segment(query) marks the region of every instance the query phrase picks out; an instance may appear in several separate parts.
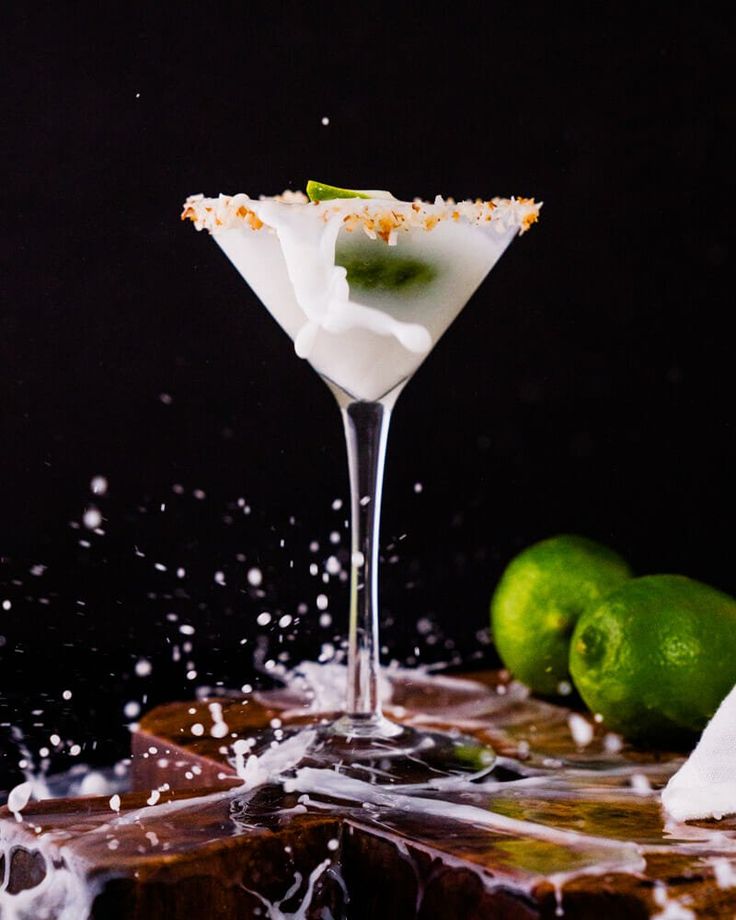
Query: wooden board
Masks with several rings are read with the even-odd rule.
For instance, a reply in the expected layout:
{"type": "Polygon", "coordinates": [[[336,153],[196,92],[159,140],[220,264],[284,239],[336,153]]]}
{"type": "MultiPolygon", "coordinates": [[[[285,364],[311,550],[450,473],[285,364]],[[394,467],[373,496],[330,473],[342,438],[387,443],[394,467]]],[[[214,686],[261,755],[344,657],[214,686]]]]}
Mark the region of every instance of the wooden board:
{"type": "Polygon", "coordinates": [[[457,728],[492,742],[502,758],[494,779],[460,788],[422,792],[420,798],[390,793],[376,805],[376,788],[359,796],[327,794],[319,785],[286,793],[278,783],[244,788],[231,761],[233,740],[252,737],[277,718],[285,726],[315,718],[313,697],[289,691],[218,700],[217,720],[227,723],[227,737],[213,737],[213,700],[164,705],[145,716],[133,738],[133,791],[121,796],[120,814],[111,810],[109,797],[44,801],[26,807],[22,823],[4,811],[0,820],[5,886],[0,896],[0,918],[9,920],[18,906],[54,920],[72,903],[80,918],[294,917],[299,918],[552,918],[562,911],[567,918],[677,916],[733,917],[736,913],[736,820],[668,826],[661,812],[657,792],[682,759],[673,754],[630,750],[598,725],[588,745],[576,745],[566,708],[531,699],[493,673],[475,675],[471,681],[403,674],[393,676],[389,714],[406,722],[457,728]]]}

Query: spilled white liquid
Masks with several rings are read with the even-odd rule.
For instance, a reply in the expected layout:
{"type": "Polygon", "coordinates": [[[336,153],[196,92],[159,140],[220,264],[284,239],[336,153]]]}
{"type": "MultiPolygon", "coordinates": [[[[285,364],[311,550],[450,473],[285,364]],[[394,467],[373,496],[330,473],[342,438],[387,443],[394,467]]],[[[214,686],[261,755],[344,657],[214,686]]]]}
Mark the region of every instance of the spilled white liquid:
{"type": "Polygon", "coordinates": [[[1,851],[5,852],[5,870],[0,889],[0,917],[4,920],[86,920],[89,916],[94,900],[104,887],[106,880],[103,876],[95,880],[88,879],[82,867],[76,872],[73,864],[59,859],[59,851],[51,842],[39,837],[36,848],[43,856],[46,866],[46,873],[39,885],[11,895],[7,891],[11,847],[0,841],[1,851]]]}
{"type": "MultiPolygon", "coordinates": [[[[546,875],[535,872],[533,860],[507,875],[502,865],[492,876],[483,868],[450,853],[440,853],[441,861],[473,870],[488,888],[501,885],[531,894],[542,880],[553,885],[560,911],[564,913],[564,887],[572,878],[609,872],[644,873],[648,852],[661,852],[670,846],[665,834],[675,837],[680,852],[692,853],[707,862],[720,886],[729,888],[735,880],[736,841],[726,832],[670,825],[651,839],[630,840],[612,826],[609,834],[596,830],[595,821],[582,832],[575,825],[563,826],[545,810],[518,815],[507,807],[518,796],[527,801],[547,801],[551,807],[560,801],[597,801],[603,806],[612,796],[635,803],[649,801],[647,814],[658,809],[658,787],[676,767],[627,761],[619,752],[607,753],[603,739],[589,741],[584,752],[566,723],[569,715],[563,709],[559,717],[568,748],[555,754],[564,767],[544,765],[550,759],[532,751],[527,759],[501,758],[502,766],[516,768],[522,779],[472,784],[460,777],[443,784],[386,787],[329,770],[300,765],[315,736],[309,729],[291,736],[258,756],[250,753],[250,739],[238,739],[232,746],[232,761],[242,785],[197,798],[162,802],[152,795],[147,806],[117,813],[111,809],[103,824],[93,827],[85,846],[116,848],[117,834],[143,832],[150,847],[166,847],[167,834],[175,816],[227,802],[235,834],[260,826],[254,795],[267,784],[277,784],[300,797],[298,805],[283,809],[283,815],[311,810],[349,817],[372,833],[393,840],[392,828],[407,836],[401,857],[413,863],[415,853],[439,854],[420,834],[415,841],[412,828],[438,826],[441,834],[466,835],[478,842],[523,839],[548,850],[560,870],[546,875]],[[656,788],[633,780],[637,777],[650,777],[656,788]]],[[[0,916],[5,920],[51,917],[77,920],[86,916],[105,879],[89,883],[84,859],[64,842],[63,831],[38,835],[32,844],[46,860],[47,875],[39,886],[13,896],[0,888],[0,916]]],[[[499,725],[511,737],[550,720],[550,707],[511,689],[481,692],[475,683],[434,675],[435,687],[454,694],[452,708],[464,721],[499,725]]],[[[247,887],[268,917],[277,920],[305,920],[327,873],[333,880],[339,873],[340,853],[332,848],[315,854],[312,868],[285,880],[282,894],[270,899],[252,883],[247,887]]],[[[279,699],[283,717],[299,697],[311,703],[311,711],[330,710],[344,687],[344,669],[339,666],[312,667],[302,664],[279,699]]],[[[20,843],[29,848],[34,825],[19,808],[21,822],[5,821],[0,826],[0,853],[5,855],[6,881],[12,848],[20,843]]],[[[688,906],[659,882],[654,894],[660,917],[675,920],[692,916],[688,906]]],[[[383,683],[386,708],[396,704],[391,691],[410,675],[399,670],[383,683]]],[[[417,863],[417,909],[421,904],[424,883],[417,863]]],[[[419,687],[430,678],[415,674],[413,684],[419,687]]],[[[15,804],[20,805],[26,790],[18,791],[15,804]]],[[[215,726],[223,714],[210,711],[215,726]]]]}

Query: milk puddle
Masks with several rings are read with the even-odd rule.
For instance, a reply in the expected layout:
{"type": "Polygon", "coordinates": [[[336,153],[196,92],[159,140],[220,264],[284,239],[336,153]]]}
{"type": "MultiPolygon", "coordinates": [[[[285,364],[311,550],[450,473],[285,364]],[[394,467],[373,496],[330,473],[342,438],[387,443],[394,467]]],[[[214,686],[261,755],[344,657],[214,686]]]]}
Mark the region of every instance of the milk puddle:
{"type": "MultiPolygon", "coordinates": [[[[297,868],[286,872],[279,895],[243,880],[242,888],[256,899],[264,916],[278,920],[304,920],[324,884],[338,885],[347,899],[340,825],[391,843],[416,872],[418,910],[423,896],[422,855],[474,872],[486,888],[505,887],[530,895],[545,881],[554,889],[558,912],[564,912],[564,887],[576,877],[617,873],[643,877],[649,856],[676,851],[708,865],[720,888],[732,887],[736,878],[736,834],[731,830],[662,823],[658,792],[680,760],[629,754],[597,728],[582,734],[563,709],[532,699],[517,686],[484,687],[471,681],[398,670],[383,674],[382,695],[388,714],[403,713],[410,721],[487,728],[500,755],[495,771],[478,783],[459,776],[423,784],[382,786],[367,772],[366,779],[301,764],[316,735],[306,728],[257,755],[247,738],[231,743],[229,762],[240,782],[235,788],[171,800],[168,789],[152,790],[140,807],[125,806],[124,778],[114,772],[75,772],[45,779],[46,789],[24,787],[11,796],[16,819],[0,823],[0,858],[3,868],[0,908],[2,920],[85,917],[114,870],[89,873],[102,847],[114,856],[163,852],[195,845],[202,839],[253,833],[268,827],[285,827],[295,816],[334,816],[338,829],[297,868]],[[104,795],[104,811],[46,831],[34,825],[34,808],[23,801],[31,791],[35,798],[86,792],[104,795]],[[31,852],[39,863],[39,883],[23,891],[10,890],[10,866],[20,847],[31,852]],[[416,700],[424,701],[424,711],[417,713],[416,700]]],[[[279,709],[285,726],[291,714],[329,712],[342,698],[344,667],[303,664],[290,674],[284,689],[268,694],[269,706],[279,709]]],[[[653,897],[662,917],[687,917],[689,908],[658,881],[653,897]]],[[[285,868],[291,855],[284,850],[285,868]]]]}

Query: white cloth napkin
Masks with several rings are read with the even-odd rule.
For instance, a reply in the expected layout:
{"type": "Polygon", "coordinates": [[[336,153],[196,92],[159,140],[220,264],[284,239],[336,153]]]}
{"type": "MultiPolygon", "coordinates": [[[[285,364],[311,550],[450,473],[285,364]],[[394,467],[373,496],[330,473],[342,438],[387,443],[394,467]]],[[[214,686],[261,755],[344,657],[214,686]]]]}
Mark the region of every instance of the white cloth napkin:
{"type": "Polygon", "coordinates": [[[704,731],[697,745],[685,763],[671,778],[662,793],[662,803],[666,812],[677,821],[712,818],[719,819],[727,815],[736,813],[736,686],[721,704],[704,731]]]}

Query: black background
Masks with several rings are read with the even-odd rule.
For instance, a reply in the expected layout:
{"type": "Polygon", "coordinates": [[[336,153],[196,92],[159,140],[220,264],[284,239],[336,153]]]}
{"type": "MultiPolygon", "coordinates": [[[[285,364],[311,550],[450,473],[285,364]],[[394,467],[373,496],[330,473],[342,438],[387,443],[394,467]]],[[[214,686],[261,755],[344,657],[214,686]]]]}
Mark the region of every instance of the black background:
{"type": "MultiPolygon", "coordinates": [[[[735,591],[731,534],[733,477],[730,211],[731,18],[704,4],[444,4],[291,4],[12,4],[5,16],[3,281],[0,320],[0,599],[11,603],[0,611],[0,719],[21,729],[33,752],[53,730],[83,746],[82,759],[109,759],[125,751],[122,704],[190,695],[197,685],[262,680],[253,663],[281,652],[312,657],[344,630],[345,585],[308,574],[334,550],[329,533],[347,534],[332,500],[348,496],[340,420],[331,396],[207,236],[178,221],[182,200],[193,192],[275,193],[316,179],[344,186],[389,188],[399,197],[526,195],[545,201],[539,225],[512,247],[399,399],[390,436],[383,531],[386,658],[493,662],[486,635],[488,596],[503,566],[523,545],[556,532],[577,531],[616,547],[639,572],[677,571],[735,591]],[[256,626],[258,612],[296,615],[299,602],[309,605],[297,630],[256,626]],[[75,528],[91,503],[104,513],[103,536],[75,528]],[[171,660],[183,621],[196,627],[191,654],[171,660]],[[334,624],[320,627],[314,598],[324,589],[334,624]],[[108,495],[95,500],[88,483],[98,473],[109,479],[108,495]],[[254,564],[265,574],[259,591],[245,577],[254,564]],[[141,655],[154,665],[150,677],[134,673],[141,655]]],[[[16,746],[7,742],[6,767],[17,762],[16,746]]],[[[63,741],[56,764],[69,760],[63,741]]]]}

